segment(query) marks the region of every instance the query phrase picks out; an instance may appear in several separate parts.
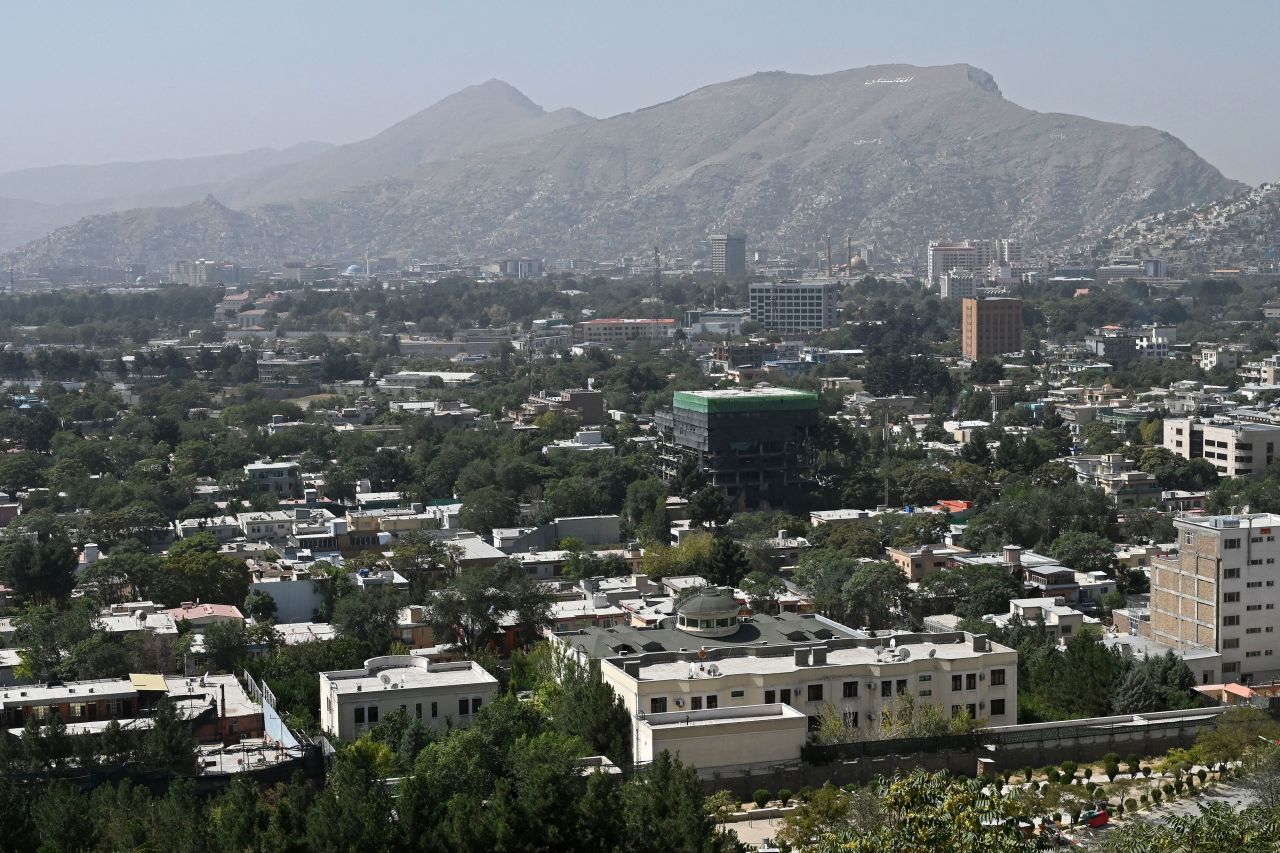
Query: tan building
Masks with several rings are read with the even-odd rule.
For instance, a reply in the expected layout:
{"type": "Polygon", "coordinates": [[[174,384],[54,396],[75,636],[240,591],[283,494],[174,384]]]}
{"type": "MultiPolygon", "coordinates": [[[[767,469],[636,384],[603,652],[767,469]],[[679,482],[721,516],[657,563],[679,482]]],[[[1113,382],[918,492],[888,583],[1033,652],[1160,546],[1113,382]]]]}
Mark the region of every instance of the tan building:
{"type": "Polygon", "coordinates": [[[1280,673],[1276,650],[1280,642],[1275,631],[1280,591],[1276,584],[1280,573],[1280,542],[1280,515],[1265,513],[1233,516],[1190,517],[1175,519],[1180,550],[1176,557],[1152,561],[1150,637],[1171,647],[1204,646],[1222,653],[1222,678],[1243,683],[1274,680],[1280,673]]]}
{"type": "Polygon", "coordinates": [[[1232,422],[1228,420],[1202,420],[1198,417],[1165,419],[1163,425],[1163,446],[1179,457],[1186,459],[1204,458],[1210,461],[1222,477],[1264,476],[1275,458],[1276,448],[1280,446],[1280,427],[1263,424],[1232,422]]]}
{"type": "Polygon", "coordinates": [[[917,582],[949,565],[952,558],[957,555],[971,553],[966,549],[958,547],[938,544],[927,544],[921,546],[906,548],[888,547],[886,551],[891,561],[901,569],[909,582],[917,582]]]}
{"type": "Polygon", "coordinates": [[[678,324],[672,319],[626,318],[598,318],[577,323],[574,327],[574,343],[624,344],[639,340],[663,340],[674,336],[678,324]]]}
{"type": "Polygon", "coordinates": [[[1023,323],[1022,318],[1022,300],[1010,298],[988,298],[984,299],[964,299],[962,305],[962,351],[965,359],[976,360],[1022,350],[1023,323]]]}

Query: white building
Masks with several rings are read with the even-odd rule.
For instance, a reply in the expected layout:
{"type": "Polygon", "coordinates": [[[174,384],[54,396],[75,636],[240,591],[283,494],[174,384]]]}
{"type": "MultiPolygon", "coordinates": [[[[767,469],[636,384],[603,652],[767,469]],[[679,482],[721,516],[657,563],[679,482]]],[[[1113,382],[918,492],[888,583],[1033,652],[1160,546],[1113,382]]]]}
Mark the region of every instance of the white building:
{"type": "Polygon", "coordinates": [[[282,497],[295,498],[302,497],[302,488],[298,464],[294,462],[272,462],[260,461],[243,466],[252,490],[260,492],[273,491],[282,497]]]}
{"type": "Polygon", "coordinates": [[[751,319],[770,331],[790,333],[816,332],[833,327],[836,321],[836,281],[807,281],[755,282],[749,285],[749,306],[751,319]]]}
{"type": "Polygon", "coordinates": [[[1182,459],[1206,458],[1212,463],[1222,477],[1264,476],[1275,457],[1276,448],[1280,445],[1280,425],[1268,425],[1253,423],[1238,423],[1225,418],[1206,420],[1191,418],[1165,419],[1163,425],[1163,446],[1182,459]]]}
{"type": "Polygon", "coordinates": [[[435,663],[416,655],[392,655],[366,660],[364,668],[320,673],[321,728],[342,742],[352,742],[392,711],[402,710],[425,726],[438,729],[469,726],[483,705],[493,699],[498,689],[498,680],[473,660],[435,663]]]}
{"type": "Polygon", "coordinates": [[[602,434],[600,430],[579,430],[573,439],[555,440],[543,447],[544,456],[556,451],[585,452],[599,452],[614,453],[614,445],[603,441],[602,434]]]}

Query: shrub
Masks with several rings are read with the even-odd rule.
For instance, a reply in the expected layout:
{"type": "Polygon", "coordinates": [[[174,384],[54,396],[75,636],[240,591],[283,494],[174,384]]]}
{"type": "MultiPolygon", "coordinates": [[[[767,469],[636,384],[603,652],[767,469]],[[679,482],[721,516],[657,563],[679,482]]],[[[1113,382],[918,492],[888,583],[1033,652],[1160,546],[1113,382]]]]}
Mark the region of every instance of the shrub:
{"type": "Polygon", "coordinates": [[[1151,775],[1152,771],[1150,766],[1141,766],[1141,774],[1148,779],[1151,775]]]}
{"type": "Polygon", "coordinates": [[[1130,797],[1125,799],[1123,806],[1127,811],[1136,811],[1138,804],[1134,798],[1130,797]]]}
{"type": "Polygon", "coordinates": [[[1171,798],[1175,790],[1173,784],[1167,782],[1162,785],[1160,789],[1164,795],[1171,798]]]}
{"type": "Polygon", "coordinates": [[[1093,767],[1088,765],[1083,768],[1082,775],[1083,779],[1087,781],[1091,778],[1094,772],[1093,767]]]}
{"type": "Polygon", "coordinates": [[[1140,764],[1139,760],[1136,755],[1132,754],[1126,758],[1124,762],[1129,773],[1133,774],[1137,774],[1140,764]]]}
{"type": "Polygon", "coordinates": [[[1152,790],[1151,795],[1152,800],[1156,805],[1160,804],[1163,798],[1163,792],[1158,788],[1152,790]]]}
{"type": "Polygon", "coordinates": [[[1116,817],[1122,817],[1125,812],[1125,805],[1118,803],[1113,808],[1109,803],[1108,808],[1112,815],[1116,817]]]}
{"type": "Polygon", "coordinates": [[[1173,784],[1173,789],[1175,793],[1180,795],[1183,791],[1185,787],[1183,780],[1177,779],[1173,784]]]}
{"type": "Polygon", "coordinates": [[[1143,806],[1147,805],[1150,800],[1150,798],[1148,794],[1145,793],[1140,796],[1140,800],[1143,806]]]}
{"type": "Polygon", "coordinates": [[[1033,781],[1034,776],[1034,772],[1033,767],[1027,766],[1021,769],[1026,781],[1029,782],[1033,781]]]}
{"type": "Polygon", "coordinates": [[[1050,769],[1046,774],[1046,778],[1047,782],[1052,783],[1057,783],[1060,776],[1060,772],[1054,769],[1050,769]]]}
{"type": "Polygon", "coordinates": [[[788,805],[793,796],[793,792],[787,788],[782,788],[778,790],[777,797],[781,802],[783,806],[788,805]]]}
{"type": "Polygon", "coordinates": [[[800,802],[808,803],[811,800],[814,792],[810,786],[805,786],[797,792],[796,797],[800,802]]]}
{"type": "Polygon", "coordinates": [[[1196,771],[1196,775],[1202,783],[1204,782],[1207,777],[1207,772],[1206,768],[1202,767],[1196,771]]]}
{"type": "Polygon", "coordinates": [[[753,793],[752,800],[757,808],[763,808],[767,805],[771,798],[771,795],[769,791],[765,789],[756,789],[753,793]]]}
{"type": "Polygon", "coordinates": [[[1115,752],[1109,752],[1102,757],[1102,761],[1104,764],[1111,763],[1119,763],[1121,759],[1120,755],[1115,752]]]}
{"type": "Polygon", "coordinates": [[[1067,776],[1070,777],[1074,776],[1078,767],[1077,763],[1073,761],[1065,761],[1060,764],[1062,772],[1067,776]]]}
{"type": "Polygon", "coordinates": [[[857,783],[848,783],[842,786],[842,788],[846,793],[855,793],[858,789],[857,783]]]}
{"type": "Polygon", "coordinates": [[[1174,768],[1173,773],[1173,778],[1176,780],[1180,780],[1183,776],[1183,770],[1181,766],[1179,766],[1174,768]]]}
{"type": "Polygon", "coordinates": [[[1114,782],[1120,772],[1119,766],[1118,762],[1110,761],[1105,765],[1104,772],[1108,779],[1110,781],[1114,782]]]}

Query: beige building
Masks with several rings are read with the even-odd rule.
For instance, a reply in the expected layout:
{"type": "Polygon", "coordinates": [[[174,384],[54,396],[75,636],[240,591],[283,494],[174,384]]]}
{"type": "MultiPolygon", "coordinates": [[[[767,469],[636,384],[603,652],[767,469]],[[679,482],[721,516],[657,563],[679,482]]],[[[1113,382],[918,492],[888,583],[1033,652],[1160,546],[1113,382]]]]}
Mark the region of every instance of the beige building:
{"type": "Polygon", "coordinates": [[[356,740],[389,713],[399,709],[428,728],[468,727],[483,705],[493,699],[498,689],[498,680],[475,661],[433,662],[415,655],[390,655],[367,660],[363,669],[320,672],[321,727],[328,734],[344,742],[356,740]]]}
{"type": "Polygon", "coordinates": [[[1214,465],[1221,477],[1264,476],[1275,457],[1276,449],[1280,444],[1280,426],[1251,423],[1239,423],[1226,420],[1202,420],[1196,417],[1163,420],[1163,446],[1183,459],[1205,458],[1214,465]]]}
{"type": "Polygon", "coordinates": [[[971,553],[962,547],[937,544],[927,544],[909,548],[888,547],[886,551],[891,561],[901,569],[909,582],[917,582],[947,566],[955,555],[971,553]]]}
{"type": "Polygon", "coordinates": [[[653,629],[593,628],[554,636],[576,655],[600,659],[601,676],[621,698],[637,725],[637,737],[656,737],[671,749],[684,749],[669,736],[643,730],[644,719],[660,729],[678,716],[715,711],[723,713],[696,717],[701,735],[692,750],[701,770],[778,762],[785,743],[794,745],[793,761],[800,757],[794,714],[772,710],[781,704],[799,713],[812,731],[822,714],[836,711],[864,738],[879,730],[884,712],[897,708],[907,692],[951,718],[966,713],[990,725],[1011,725],[1017,722],[1017,652],[979,635],[956,632],[873,637],[815,616],[743,617],[731,590],[708,586],[679,606],[674,617],[653,629]]]}
{"type": "Polygon", "coordinates": [[[1186,517],[1175,520],[1180,551],[1174,558],[1153,560],[1150,637],[1171,647],[1204,646],[1222,653],[1221,677],[1242,683],[1268,681],[1280,676],[1276,653],[1278,642],[1275,630],[1280,593],[1277,583],[1280,554],[1280,515],[1265,513],[1234,516],[1186,517]]]}

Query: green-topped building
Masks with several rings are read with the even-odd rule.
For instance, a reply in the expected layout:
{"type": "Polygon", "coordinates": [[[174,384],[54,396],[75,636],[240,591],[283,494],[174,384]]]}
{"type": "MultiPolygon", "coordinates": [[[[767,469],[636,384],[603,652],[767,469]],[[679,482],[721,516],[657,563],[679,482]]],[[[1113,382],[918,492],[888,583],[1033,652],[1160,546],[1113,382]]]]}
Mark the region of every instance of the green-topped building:
{"type": "Polygon", "coordinates": [[[667,482],[674,479],[684,463],[693,462],[705,475],[709,483],[722,491],[734,510],[799,506],[811,481],[811,438],[819,421],[818,398],[812,393],[780,388],[755,388],[675,392],[672,407],[656,412],[660,473],[667,482]]]}

